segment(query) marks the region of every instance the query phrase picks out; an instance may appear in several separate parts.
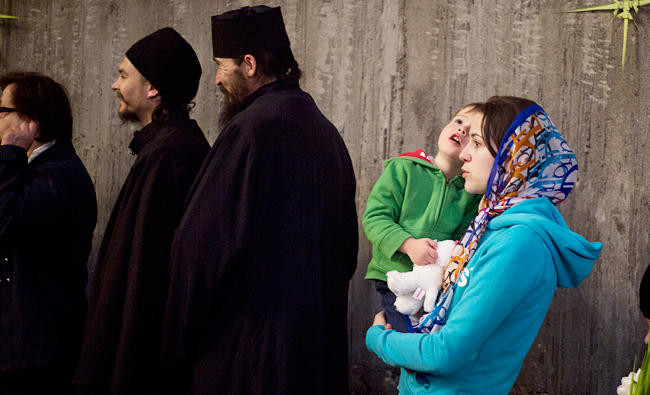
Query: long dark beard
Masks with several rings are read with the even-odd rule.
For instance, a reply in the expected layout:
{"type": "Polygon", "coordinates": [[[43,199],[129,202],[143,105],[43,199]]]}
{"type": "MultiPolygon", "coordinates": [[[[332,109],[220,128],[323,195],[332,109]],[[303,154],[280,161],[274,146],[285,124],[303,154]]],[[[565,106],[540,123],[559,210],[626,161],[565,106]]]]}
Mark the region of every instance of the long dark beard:
{"type": "Polygon", "coordinates": [[[222,85],[219,86],[220,92],[224,95],[224,99],[218,121],[219,127],[220,129],[227,123],[238,113],[244,109],[244,99],[248,96],[248,92],[245,86],[243,75],[238,70],[234,75],[234,79],[232,85],[232,92],[228,92],[222,85]]]}

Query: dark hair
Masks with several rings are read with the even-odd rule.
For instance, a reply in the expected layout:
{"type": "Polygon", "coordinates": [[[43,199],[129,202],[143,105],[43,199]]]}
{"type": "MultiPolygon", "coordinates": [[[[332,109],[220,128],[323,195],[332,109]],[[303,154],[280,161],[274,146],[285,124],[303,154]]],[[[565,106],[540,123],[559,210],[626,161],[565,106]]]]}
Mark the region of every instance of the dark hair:
{"type": "MultiPolygon", "coordinates": [[[[258,53],[251,53],[257,63],[257,67],[261,74],[266,77],[273,77],[279,80],[292,83],[297,83],[301,77],[302,73],[297,62],[294,57],[290,47],[282,47],[274,50],[258,53]]],[[[243,61],[244,56],[234,58],[235,63],[240,66],[243,61]]]]}
{"type": "Polygon", "coordinates": [[[13,83],[13,106],[20,115],[38,123],[39,135],[35,140],[42,143],[56,139],[71,140],[73,123],[70,103],[64,87],[47,76],[34,72],[11,72],[0,77],[0,88],[3,90],[13,83]]]}
{"type": "Polygon", "coordinates": [[[493,156],[496,157],[498,149],[507,130],[518,114],[528,107],[537,103],[524,98],[509,96],[492,96],[481,106],[484,117],[482,123],[482,131],[483,139],[488,149],[493,156]]]}
{"type": "Polygon", "coordinates": [[[169,120],[171,114],[178,114],[186,117],[189,116],[189,112],[194,108],[195,104],[194,102],[190,102],[185,104],[181,103],[171,103],[165,100],[165,96],[161,95],[161,101],[159,105],[155,108],[152,114],[152,121],[161,122],[165,122],[169,120]]]}

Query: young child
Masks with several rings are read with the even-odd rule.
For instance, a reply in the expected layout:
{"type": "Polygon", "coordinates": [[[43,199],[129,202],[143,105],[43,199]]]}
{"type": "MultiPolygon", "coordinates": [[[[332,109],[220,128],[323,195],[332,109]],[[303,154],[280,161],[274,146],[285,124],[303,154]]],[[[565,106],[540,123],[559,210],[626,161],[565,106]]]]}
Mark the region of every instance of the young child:
{"type": "Polygon", "coordinates": [[[469,141],[470,121],[475,114],[473,103],[461,108],[441,131],[438,141],[438,151],[435,157],[430,157],[422,150],[406,153],[386,161],[384,171],[370,193],[362,220],[363,228],[372,245],[372,257],[364,279],[375,280],[375,288],[381,295],[382,306],[385,310],[388,323],[401,332],[413,332],[409,316],[399,313],[394,306],[395,296],[388,288],[386,281],[386,272],[393,270],[404,272],[412,270],[413,264],[422,265],[434,263],[437,257],[435,240],[460,239],[476,214],[481,195],[473,195],[466,192],[460,170],[463,163],[459,158],[459,154],[469,141]]]}

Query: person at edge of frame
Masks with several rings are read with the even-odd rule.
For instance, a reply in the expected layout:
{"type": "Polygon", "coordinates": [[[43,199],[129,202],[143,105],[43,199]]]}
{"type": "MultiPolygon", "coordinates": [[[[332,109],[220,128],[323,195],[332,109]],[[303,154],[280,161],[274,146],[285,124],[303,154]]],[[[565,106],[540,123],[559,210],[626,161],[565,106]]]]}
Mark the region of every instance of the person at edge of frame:
{"type": "Polygon", "coordinates": [[[73,121],[71,107],[64,87],[49,77],[35,72],[14,72],[0,76],[1,97],[0,102],[0,379],[0,395],[52,394],[56,395],[73,394],[72,376],[78,359],[87,304],[85,290],[87,279],[87,263],[97,219],[97,205],[94,185],[84,165],[78,156],[72,143],[73,121]]]}

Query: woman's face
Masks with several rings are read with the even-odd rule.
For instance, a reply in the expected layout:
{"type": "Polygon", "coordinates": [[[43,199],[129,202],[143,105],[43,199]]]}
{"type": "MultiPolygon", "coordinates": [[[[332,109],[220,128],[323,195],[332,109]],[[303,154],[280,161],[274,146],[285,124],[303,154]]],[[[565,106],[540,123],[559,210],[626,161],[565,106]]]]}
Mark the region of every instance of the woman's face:
{"type": "Polygon", "coordinates": [[[472,118],[469,135],[470,138],[469,143],[461,152],[459,156],[464,163],[461,169],[463,178],[465,179],[465,190],[470,193],[477,194],[485,194],[487,189],[487,185],[493,164],[495,159],[489,151],[487,147],[487,142],[483,141],[481,126],[483,118],[483,113],[476,112],[472,118]]]}

